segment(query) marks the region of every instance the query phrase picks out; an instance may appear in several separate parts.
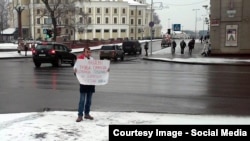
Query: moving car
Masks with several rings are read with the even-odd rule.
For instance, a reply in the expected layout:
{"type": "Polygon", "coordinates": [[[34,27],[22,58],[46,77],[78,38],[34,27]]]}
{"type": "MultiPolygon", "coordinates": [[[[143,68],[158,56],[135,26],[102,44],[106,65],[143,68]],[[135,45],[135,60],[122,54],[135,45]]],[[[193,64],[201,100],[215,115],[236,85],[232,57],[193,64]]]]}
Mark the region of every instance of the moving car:
{"type": "Polygon", "coordinates": [[[40,67],[42,63],[50,63],[54,66],[57,67],[62,65],[63,64],[69,64],[73,67],[75,63],[77,58],[75,54],[71,53],[71,49],[69,49],[66,45],[54,42],[41,42],[43,43],[38,43],[36,47],[32,50],[32,55],[33,61],[36,67],[40,67]]]}
{"type": "Polygon", "coordinates": [[[122,46],[116,45],[103,45],[100,50],[100,58],[101,60],[106,59],[110,59],[111,61],[111,59],[116,61],[119,57],[123,62],[124,58],[124,52],[121,47],[122,46]]]}
{"type": "Polygon", "coordinates": [[[142,49],[141,45],[138,40],[126,40],[128,41],[123,41],[122,46],[123,51],[124,49],[124,53],[133,54],[131,53],[135,54],[139,53],[140,54],[142,53],[142,49]]]}

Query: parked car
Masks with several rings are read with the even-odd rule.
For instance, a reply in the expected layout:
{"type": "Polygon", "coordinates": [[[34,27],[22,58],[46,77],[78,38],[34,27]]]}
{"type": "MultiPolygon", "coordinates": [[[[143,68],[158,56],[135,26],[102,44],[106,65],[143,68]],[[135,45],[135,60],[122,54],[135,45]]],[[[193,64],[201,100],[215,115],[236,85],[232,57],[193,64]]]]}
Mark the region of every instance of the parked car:
{"type": "Polygon", "coordinates": [[[123,41],[122,46],[123,51],[124,49],[124,53],[133,54],[131,53],[135,54],[139,53],[140,54],[142,53],[142,49],[141,45],[138,40],[129,40],[127,41],[123,41]]]}
{"type": "Polygon", "coordinates": [[[69,64],[73,67],[77,58],[75,54],[71,53],[71,49],[69,49],[66,45],[54,42],[41,42],[43,43],[38,43],[36,47],[33,50],[32,48],[32,53],[33,61],[36,67],[40,67],[42,63],[50,63],[54,66],[60,66],[63,64],[69,64]]]}
{"type": "Polygon", "coordinates": [[[122,46],[116,45],[103,45],[100,50],[100,58],[101,60],[106,59],[110,59],[111,61],[111,59],[116,61],[119,57],[123,62],[124,58],[124,52],[121,47],[122,46]]]}

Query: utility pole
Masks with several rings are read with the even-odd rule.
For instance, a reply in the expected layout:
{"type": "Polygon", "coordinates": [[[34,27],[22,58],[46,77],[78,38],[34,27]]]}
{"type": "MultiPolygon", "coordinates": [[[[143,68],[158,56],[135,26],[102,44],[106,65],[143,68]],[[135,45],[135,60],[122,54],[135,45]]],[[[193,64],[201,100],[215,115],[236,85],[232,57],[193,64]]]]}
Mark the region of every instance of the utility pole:
{"type": "Polygon", "coordinates": [[[195,40],[197,37],[197,11],[201,9],[193,9],[194,12],[195,10],[195,40]]]}
{"type": "MultiPolygon", "coordinates": [[[[152,55],[152,46],[153,32],[153,26],[150,26],[151,33],[151,37],[150,50],[150,55],[152,55]]],[[[153,0],[151,0],[151,24],[153,21],[153,0]]]]}
{"type": "Polygon", "coordinates": [[[22,25],[22,12],[25,8],[25,7],[19,4],[20,5],[18,5],[15,7],[14,7],[17,12],[18,20],[18,43],[22,42],[23,38],[22,25]]]}

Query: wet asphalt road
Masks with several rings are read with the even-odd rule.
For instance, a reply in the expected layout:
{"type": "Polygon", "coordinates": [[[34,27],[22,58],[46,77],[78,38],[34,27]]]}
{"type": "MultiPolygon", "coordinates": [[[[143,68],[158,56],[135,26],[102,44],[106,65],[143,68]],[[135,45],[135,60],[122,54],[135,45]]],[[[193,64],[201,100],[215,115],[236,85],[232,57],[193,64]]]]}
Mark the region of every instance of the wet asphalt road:
{"type": "MultiPolygon", "coordinates": [[[[146,61],[141,59],[141,55],[136,56],[128,56],[125,61],[111,62],[109,83],[104,86],[96,86],[96,92],[93,97],[93,101],[92,110],[97,111],[128,111],[151,112],[175,113],[186,114],[207,114],[230,115],[250,115],[250,91],[249,83],[250,77],[250,67],[246,66],[193,65],[187,64],[179,64],[163,62],[146,61]]],[[[40,69],[35,68],[31,58],[24,59],[6,59],[0,60],[1,67],[0,72],[0,98],[0,113],[29,112],[34,112],[46,110],[68,110],[76,111],[78,103],[79,93],[79,84],[73,74],[72,69],[69,65],[65,65],[59,68],[53,68],[50,64],[42,65],[40,69]]],[[[93,53],[95,58],[98,57],[98,51],[93,53]]],[[[154,46],[158,46],[159,43],[154,43],[154,46]]]]}

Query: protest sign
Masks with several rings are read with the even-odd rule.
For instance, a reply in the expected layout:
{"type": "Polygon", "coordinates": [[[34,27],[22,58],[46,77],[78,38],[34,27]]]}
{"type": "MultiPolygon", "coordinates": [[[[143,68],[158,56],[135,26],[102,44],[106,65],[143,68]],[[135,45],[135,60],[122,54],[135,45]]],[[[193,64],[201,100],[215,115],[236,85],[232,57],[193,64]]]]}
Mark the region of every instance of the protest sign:
{"type": "Polygon", "coordinates": [[[93,60],[83,59],[79,59],[76,61],[75,68],[77,69],[76,76],[80,84],[89,85],[104,85],[108,83],[109,75],[110,60],[93,60]]]}

